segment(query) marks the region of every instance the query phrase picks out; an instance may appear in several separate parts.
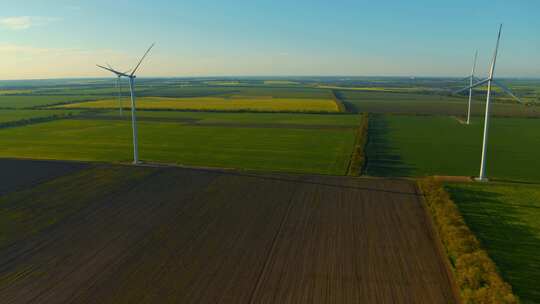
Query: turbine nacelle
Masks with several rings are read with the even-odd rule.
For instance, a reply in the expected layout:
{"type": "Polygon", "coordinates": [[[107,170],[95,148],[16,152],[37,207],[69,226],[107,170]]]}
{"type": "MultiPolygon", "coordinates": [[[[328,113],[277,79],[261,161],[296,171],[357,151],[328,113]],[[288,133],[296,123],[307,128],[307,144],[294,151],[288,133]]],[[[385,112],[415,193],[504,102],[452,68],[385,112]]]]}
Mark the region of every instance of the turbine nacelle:
{"type": "MultiPolygon", "coordinates": [[[[476,87],[480,86],[487,83],[490,84],[494,84],[503,90],[507,94],[518,101],[518,102],[523,103],[521,99],[518,97],[508,88],[494,79],[494,74],[495,68],[498,52],[500,41],[502,30],[502,24],[500,24],[495,48],[491,64],[488,78],[481,80],[464,88],[453,92],[453,94],[458,94],[465,91],[469,90],[469,91],[476,87]]],[[[474,65],[473,68],[473,72],[471,77],[474,77],[474,65]]],[[[475,56],[475,63],[476,61],[476,54],[475,56]]]]}
{"type": "Polygon", "coordinates": [[[96,66],[100,68],[106,70],[115,74],[119,77],[125,77],[133,79],[137,77],[136,76],[135,73],[140,66],[143,61],[153,47],[154,47],[155,43],[153,43],[147,50],[141,58],[135,67],[135,68],[129,70],[125,72],[121,72],[113,68],[108,64],[107,63],[107,67],[100,65],[96,66]],[[131,72],[131,73],[128,72],[132,71],[131,72]]]}

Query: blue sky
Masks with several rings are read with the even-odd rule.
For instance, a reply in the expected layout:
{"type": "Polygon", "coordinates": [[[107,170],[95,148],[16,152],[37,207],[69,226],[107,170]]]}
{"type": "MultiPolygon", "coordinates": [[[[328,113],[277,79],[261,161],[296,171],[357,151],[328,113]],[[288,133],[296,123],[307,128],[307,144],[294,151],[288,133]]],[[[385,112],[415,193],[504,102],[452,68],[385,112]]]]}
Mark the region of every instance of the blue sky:
{"type": "Polygon", "coordinates": [[[499,76],[540,77],[540,1],[465,0],[439,1],[320,1],[316,0],[286,1],[217,1],[115,0],[111,1],[39,0],[2,0],[0,6],[0,79],[75,77],[91,77],[108,75],[95,68],[95,63],[109,63],[122,69],[130,67],[151,42],[157,42],[156,47],[141,70],[141,76],[331,75],[383,75],[456,76],[468,74],[474,51],[479,50],[479,71],[485,74],[493,50],[498,23],[505,23],[497,72],[499,76]]]}

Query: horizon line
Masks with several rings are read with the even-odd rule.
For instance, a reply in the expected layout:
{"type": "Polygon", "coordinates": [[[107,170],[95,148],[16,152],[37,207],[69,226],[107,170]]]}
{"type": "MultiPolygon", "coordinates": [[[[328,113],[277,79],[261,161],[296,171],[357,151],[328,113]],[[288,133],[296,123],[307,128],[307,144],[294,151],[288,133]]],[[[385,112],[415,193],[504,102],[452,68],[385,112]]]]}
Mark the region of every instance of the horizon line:
{"type": "MultiPolygon", "coordinates": [[[[318,75],[313,75],[209,75],[187,76],[139,76],[138,79],[182,79],[205,78],[285,78],[317,78],[321,77],[336,78],[423,78],[442,79],[463,78],[467,76],[452,76],[448,75],[444,76],[424,75],[341,75],[337,74],[327,75],[318,75]]],[[[59,80],[80,80],[103,79],[114,78],[111,76],[82,76],[78,77],[62,77],[40,78],[28,78],[6,79],[0,79],[0,82],[19,81],[36,81],[59,80]]],[[[501,79],[510,79],[533,80],[540,80],[540,76],[503,76],[495,77],[501,79]]]]}

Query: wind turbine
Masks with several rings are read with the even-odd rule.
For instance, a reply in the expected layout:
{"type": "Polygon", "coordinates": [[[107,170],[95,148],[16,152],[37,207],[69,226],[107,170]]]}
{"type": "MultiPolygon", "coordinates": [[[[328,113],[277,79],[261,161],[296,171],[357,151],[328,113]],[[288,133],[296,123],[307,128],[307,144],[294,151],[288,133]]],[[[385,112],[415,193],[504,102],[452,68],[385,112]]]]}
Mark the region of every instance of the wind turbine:
{"type": "Polygon", "coordinates": [[[139,164],[138,149],[138,134],[136,117],[136,113],[135,100],[136,100],[134,88],[135,86],[135,80],[136,76],[135,73],[143,61],[155,44],[152,44],[147,50],[130,74],[126,74],[130,72],[120,72],[110,67],[105,67],[97,64],[98,67],[114,73],[118,78],[117,80],[119,81],[121,77],[125,77],[129,78],[131,98],[132,125],[133,137],[133,144],[134,164],[139,164]]]}
{"type": "Polygon", "coordinates": [[[498,36],[494,53],[490,69],[488,78],[480,81],[456,92],[457,93],[472,89],[472,88],[483,85],[486,83],[488,84],[487,93],[485,115],[482,150],[482,154],[479,177],[476,179],[479,181],[487,181],[486,174],[486,163],[489,129],[491,92],[491,88],[493,84],[498,86],[506,93],[521,103],[523,102],[516,96],[512,93],[510,89],[498,82],[494,78],[494,74],[496,62],[500,40],[502,29],[502,24],[500,24],[499,29],[498,36]]]}

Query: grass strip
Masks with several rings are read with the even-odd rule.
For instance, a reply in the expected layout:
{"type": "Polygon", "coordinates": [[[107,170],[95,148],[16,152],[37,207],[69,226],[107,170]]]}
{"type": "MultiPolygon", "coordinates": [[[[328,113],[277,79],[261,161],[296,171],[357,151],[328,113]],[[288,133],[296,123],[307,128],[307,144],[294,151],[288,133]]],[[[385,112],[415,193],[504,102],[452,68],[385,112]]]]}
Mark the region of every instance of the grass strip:
{"type": "Polygon", "coordinates": [[[366,160],[365,149],[367,142],[369,123],[369,117],[368,113],[364,113],[360,115],[362,117],[360,126],[357,133],[354,146],[353,148],[353,152],[351,156],[351,160],[349,164],[347,175],[350,176],[357,176],[361,175],[365,166],[366,160]]]}

